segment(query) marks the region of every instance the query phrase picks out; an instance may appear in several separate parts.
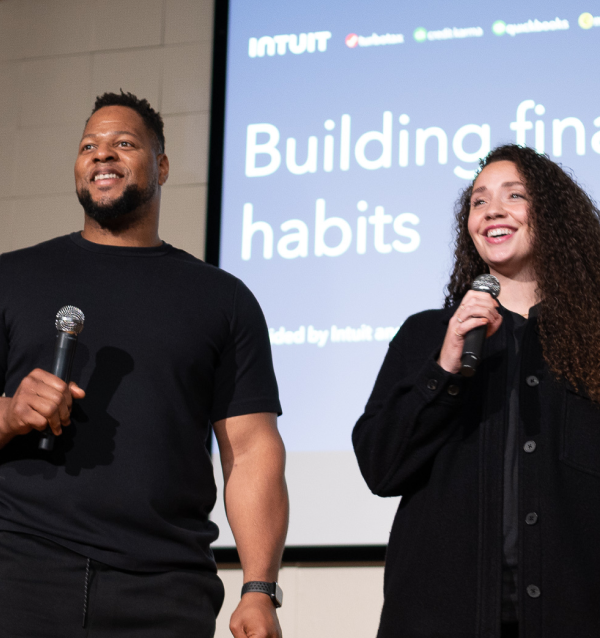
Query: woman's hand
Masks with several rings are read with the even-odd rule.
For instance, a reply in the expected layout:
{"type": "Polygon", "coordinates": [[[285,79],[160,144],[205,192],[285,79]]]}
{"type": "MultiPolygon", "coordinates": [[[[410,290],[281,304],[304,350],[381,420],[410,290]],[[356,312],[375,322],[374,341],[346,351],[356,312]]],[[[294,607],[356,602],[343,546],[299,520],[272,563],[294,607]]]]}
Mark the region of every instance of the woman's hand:
{"type": "Polygon", "coordinates": [[[467,333],[478,326],[487,325],[486,337],[490,336],[496,332],[502,323],[502,318],[498,311],[498,303],[489,293],[470,290],[466,294],[457,310],[450,320],[440,355],[437,362],[444,370],[456,374],[460,369],[464,338],[467,333]]]}

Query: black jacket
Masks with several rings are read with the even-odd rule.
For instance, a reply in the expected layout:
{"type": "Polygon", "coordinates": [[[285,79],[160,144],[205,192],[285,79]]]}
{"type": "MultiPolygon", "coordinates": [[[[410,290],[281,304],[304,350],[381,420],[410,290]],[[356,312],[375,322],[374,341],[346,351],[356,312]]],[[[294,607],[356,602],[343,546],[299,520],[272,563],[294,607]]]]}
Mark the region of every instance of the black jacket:
{"type": "MultiPolygon", "coordinates": [[[[353,441],[361,471],[371,491],[381,496],[402,496],[387,550],[384,588],[385,598],[378,638],[498,638],[500,634],[503,498],[503,458],[507,423],[506,396],[507,379],[506,336],[503,328],[486,341],[484,357],[476,376],[469,380],[446,372],[435,364],[453,309],[422,312],[409,318],[392,342],[364,413],[354,428],[353,441]]],[[[544,363],[534,318],[528,322],[523,339],[519,392],[519,405],[522,428],[519,434],[519,601],[522,638],[598,638],[600,634],[600,406],[553,377],[544,363]]]]}

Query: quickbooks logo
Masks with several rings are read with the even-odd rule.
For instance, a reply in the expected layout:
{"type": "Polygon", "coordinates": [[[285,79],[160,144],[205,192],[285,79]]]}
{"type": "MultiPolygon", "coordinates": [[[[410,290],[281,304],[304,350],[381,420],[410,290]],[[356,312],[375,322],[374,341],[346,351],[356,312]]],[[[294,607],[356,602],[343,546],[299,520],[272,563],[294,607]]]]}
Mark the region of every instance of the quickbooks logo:
{"type": "Polygon", "coordinates": [[[557,17],[553,20],[547,21],[542,21],[535,19],[522,23],[508,24],[502,20],[495,21],[492,25],[492,32],[498,36],[503,36],[505,33],[513,37],[518,34],[523,34],[562,30],[569,30],[569,22],[565,19],[561,19],[557,17]]]}
{"type": "Polygon", "coordinates": [[[311,53],[316,51],[325,52],[327,49],[327,42],[332,36],[331,32],[327,31],[314,32],[295,34],[285,34],[273,36],[250,37],[248,47],[248,54],[251,58],[268,56],[281,55],[285,55],[288,51],[294,54],[298,55],[306,52],[311,53]]]}
{"type": "Polygon", "coordinates": [[[595,27],[600,27],[600,16],[594,16],[590,13],[586,12],[587,13],[583,13],[579,16],[578,23],[581,28],[586,30],[595,27]]]}

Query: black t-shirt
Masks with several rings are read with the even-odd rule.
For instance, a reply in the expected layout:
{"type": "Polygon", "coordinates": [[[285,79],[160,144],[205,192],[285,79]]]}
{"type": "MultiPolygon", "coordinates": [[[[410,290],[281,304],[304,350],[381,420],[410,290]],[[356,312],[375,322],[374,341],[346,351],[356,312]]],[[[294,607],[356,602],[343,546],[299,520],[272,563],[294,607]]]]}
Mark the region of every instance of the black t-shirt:
{"type": "Polygon", "coordinates": [[[216,497],[212,466],[206,445],[210,423],[226,417],[262,412],[281,413],[266,324],[259,305],[244,284],[232,276],[166,244],[150,248],[107,247],[86,241],[77,233],[0,256],[0,384],[8,397],[13,395],[23,377],[36,367],[50,370],[56,334],[53,320],[59,308],[69,304],[81,308],[87,317],[79,338],[71,377],[88,393],[72,410],[72,423],[56,441],[53,452],[38,451],[39,432],[16,437],[0,451],[0,529],[36,534],[99,561],[123,569],[154,571],[182,568],[215,568],[209,545],[219,532],[208,518],[216,497]]]}

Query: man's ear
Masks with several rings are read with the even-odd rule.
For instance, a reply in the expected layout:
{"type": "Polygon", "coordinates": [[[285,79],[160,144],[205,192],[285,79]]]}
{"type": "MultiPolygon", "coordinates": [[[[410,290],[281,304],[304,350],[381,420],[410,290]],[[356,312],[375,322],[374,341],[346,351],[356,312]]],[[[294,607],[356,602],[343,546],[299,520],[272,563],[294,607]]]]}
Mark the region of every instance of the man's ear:
{"type": "Polygon", "coordinates": [[[168,178],[169,174],[169,161],[167,155],[163,153],[158,156],[159,169],[158,184],[161,186],[165,184],[168,178]]]}

